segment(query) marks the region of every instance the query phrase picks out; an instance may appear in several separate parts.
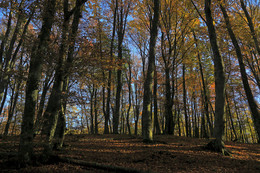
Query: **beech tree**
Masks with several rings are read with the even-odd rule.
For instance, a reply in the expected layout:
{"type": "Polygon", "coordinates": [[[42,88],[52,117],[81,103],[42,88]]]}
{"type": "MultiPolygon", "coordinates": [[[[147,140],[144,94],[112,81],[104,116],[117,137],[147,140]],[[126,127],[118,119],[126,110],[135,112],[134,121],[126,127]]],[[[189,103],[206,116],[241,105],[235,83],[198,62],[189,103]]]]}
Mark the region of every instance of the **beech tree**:
{"type": "Polygon", "coordinates": [[[30,66],[28,79],[26,85],[26,94],[25,105],[22,124],[21,131],[20,139],[19,154],[19,160],[22,164],[26,163],[30,161],[33,153],[33,130],[35,110],[36,102],[37,102],[38,84],[41,76],[42,64],[43,64],[44,52],[47,51],[48,40],[50,36],[52,26],[54,19],[56,8],[56,0],[46,0],[45,6],[44,6],[41,32],[39,34],[38,39],[34,46],[33,46],[31,58],[30,62],[30,66]]]}
{"type": "Polygon", "coordinates": [[[145,77],[144,88],[143,105],[142,124],[143,124],[142,128],[143,134],[143,138],[144,142],[149,142],[153,141],[153,122],[152,124],[153,119],[151,111],[152,111],[152,103],[151,105],[152,100],[151,95],[152,97],[152,86],[154,74],[155,64],[155,48],[157,37],[158,31],[159,15],[160,5],[160,1],[158,0],[154,0],[152,8],[153,8],[153,14],[151,18],[151,25],[150,36],[149,51],[148,64],[148,68],[147,73],[145,77]]]}

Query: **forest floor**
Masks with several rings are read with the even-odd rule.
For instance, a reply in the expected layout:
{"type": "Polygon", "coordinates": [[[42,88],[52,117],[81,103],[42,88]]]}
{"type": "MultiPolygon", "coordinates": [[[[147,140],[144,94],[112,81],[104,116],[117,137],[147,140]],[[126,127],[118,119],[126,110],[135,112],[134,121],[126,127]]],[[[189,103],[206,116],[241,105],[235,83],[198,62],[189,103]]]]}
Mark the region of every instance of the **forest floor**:
{"type": "MultiPolygon", "coordinates": [[[[3,155],[3,153],[13,153],[17,152],[19,144],[19,137],[8,137],[4,140],[0,138],[0,172],[44,172],[48,173],[55,172],[115,172],[122,172],[122,170],[113,168],[125,168],[130,170],[127,172],[156,172],[160,173],[173,172],[225,172],[229,173],[234,172],[260,172],[260,144],[246,144],[230,142],[226,142],[226,148],[233,153],[232,156],[223,156],[219,153],[208,151],[203,148],[209,141],[208,139],[199,139],[183,137],[169,136],[163,135],[155,136],[155,143],[151,144],[144,144],[141,137],[122,135],[67,135],[65,141],[66,147],[60,151],[55,151],[55,155],[59,156],[59,158],[66,158],[67,162],[60,161],[59,159],[55,160],[48,164],[38,164],[17,170],[9,163],[5,161],[11,157],[7,155],[3,155]],[[74,162],[68,162],[68,160],[74,160],[74,162]],[[87,167],[84,163],[89,163],[87,167]],[[114,169],[106,169],[106,167],[110,168],[114,169]],[[80,162],[76,163],[75,160],[80,162]]],[[[42,149],[36,142],[35,153],[40,153],[42,149]]]]}

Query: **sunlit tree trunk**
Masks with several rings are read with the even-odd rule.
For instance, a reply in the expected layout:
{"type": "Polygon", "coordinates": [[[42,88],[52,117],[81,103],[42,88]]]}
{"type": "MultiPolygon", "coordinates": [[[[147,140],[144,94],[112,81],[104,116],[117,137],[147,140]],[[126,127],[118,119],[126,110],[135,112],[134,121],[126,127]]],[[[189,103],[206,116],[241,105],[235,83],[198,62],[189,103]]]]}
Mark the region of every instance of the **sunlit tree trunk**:
{"type": "Polygon", "coordinates": [[[258,143],[260,143],[260,113],[258,109],[258,106],[255,100],[248,82],[248,79],[245,67],[243,60],[243,56],[239,45],[235,35],[232,29],[229,19],[229,17],[224,6],[220,3],[220,7],[223,14],[228,32],[233,44],[235,48],[236,54],[238,59],[240,70],[241,75],[243,84],[247,99],[250,109],[253,120],[257,134],[258,134],[258,143]]]}
{"type": "Polygon", "coordinates": [[[187,103],[186,98],[186,89],[185,74],[185,64],[183,64],[182,69],[183,74],[182,72],[183,84],[183,105],[184,103],[183,107],[184,111],[185,123],[186,136],[188,137],[190,136],[189,131],[189,124],[187,110],[186,101],[187,103]]]}
{"type": "MultiPolygon", "coordinates": [[[[202,82],[203,91],[202,93],[204,101],[203,102],[205,114],[207,119],[210,131],[210,134],[212,137],[213,133],[213,126],[209,117],[209,106],[208,101],[209,103],[207,92],[207,88],[206,83],[204,78],[203,67],[202,69],[202,64],[199,51],[198,51],[197,55],[199,63],[199,69],[202,82]]],[[[193,30],[193,34],[195,42],[196,48],[198,47],[198,42],[194,31],[193,30]]],[[[204,136],[202,137],[207,137],[209,136],[204,133],[204,136]]]]}
{"type": "Polygon", "coordinates": [[[132,98],[131,100],[132,94],[132,88],[131,84],[132,78],[132,70],[130,62],[129,65],[129,71],[128,86],[128,97],[129,103],[128,101],[129,107],[128,105],[127,115],[126,119],[127,123],[128,134],[132,135],[131,134],[130,121],[129,119],[130,115],[130,111],[132,104],[132,98]]]}
{"type": "Polygon", "coordinates": [[[240,0],[241,6],[247,19],[248,23],[247,23],[250,29],[251,33],[252,36],[255,44],[255,46],[259,56],[260,56],[260,48],[259,43],[257,38],[258,38],[256,33],[255,30],[252,20],[252,19],[249,14],[246,8],[246,6],[244,2],[244,0],[240,0]]]}
{"type": "Polygon", "coordinates": [[[144,142],[149,142],[153,141],[153,125],[152,121],[153,119],[151,115],[152,107],[152,98],[151,100],[152,92],[152,84],[154,75],[155,61],[155,48],[157,38],[158,30],[159,17],[160,1],[158,0],[154,0],[153,3],[153,9],[154,9],[153,13],[153,17],[151,21],[150,40],[149,47],[148,68],[144,84],[143,108],[142,119],[143,138],[144,142]]]}
{"type": "Polygon", "coordinates": [[[232,130],[234,134],[235,138],[233,141],[237,141],[238,139],[234,124],[232,115],[230,105],[227,94],[226,94],[227,108],[227,112],[230,119],[231,127],[232,130]]]}

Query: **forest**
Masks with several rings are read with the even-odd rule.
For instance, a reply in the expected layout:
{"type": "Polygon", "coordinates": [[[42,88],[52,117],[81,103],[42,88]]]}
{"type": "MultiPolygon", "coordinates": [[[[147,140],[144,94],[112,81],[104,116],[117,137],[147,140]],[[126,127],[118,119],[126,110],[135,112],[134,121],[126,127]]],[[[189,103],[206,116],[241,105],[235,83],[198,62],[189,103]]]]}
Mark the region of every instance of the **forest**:
{"type": "Polygon", "coordinates": [[[3,171],[46,172],[69,172],[73,170],[77,172],[121,172],[199,172],[235,172],[240,170],[256,172],[260,171],[260,13],[260,2],[255,0],[103,0],[0,0],[0,153],[0,167],[3,171]],[[205,161],[201,165],[196,159],[205,161]],[[220,160],[224,165],[215,164],[220,160]]]}

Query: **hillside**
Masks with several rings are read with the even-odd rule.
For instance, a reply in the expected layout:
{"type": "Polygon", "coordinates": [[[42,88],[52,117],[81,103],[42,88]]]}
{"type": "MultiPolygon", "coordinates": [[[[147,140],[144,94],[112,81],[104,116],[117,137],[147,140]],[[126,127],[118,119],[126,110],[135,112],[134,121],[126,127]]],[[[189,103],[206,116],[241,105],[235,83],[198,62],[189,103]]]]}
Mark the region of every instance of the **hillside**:
{"type": "MultiPolygon", "coordinates": [[[[0,166],[2,172],[90,172],[113,172],[117,169],[119,173],[123,171],[130,172],[139,172],[143,171],[163,173],[164,172],[260,172],[260,146],[257,144],[245,144],[230,142],[226,142],[226,147],[233,153],[232,157],[222,156],[221,154],[208,151],[202,148],[209,141],[206,139],[197,139],[184,137],[166,136],[155,136],[155,144],[143,144],[141,138],[132,136],[120,135],[71,135],[66,137],[66,147],[61,151],[55,151],[55,154],[59,156],[50,163],[41,164],[39,160],[31,166],[17,170],[12,163],[12,158],[5,153],[12,153],[18,150],[19,142],[19,137],[8,137],[6,140],[0,139],[0,166]],[[88,167],[82,165],[88,163],[88,167]],[[68,160],[73,160],[69,164],[68,160]],[[5,161],[9,158],[9,162],[5,161]],[[67,158],[63,160],[59,158],[67,158]]],[[[36,144],[36,154],[42,150],[39,144],[36,144]]]]}

